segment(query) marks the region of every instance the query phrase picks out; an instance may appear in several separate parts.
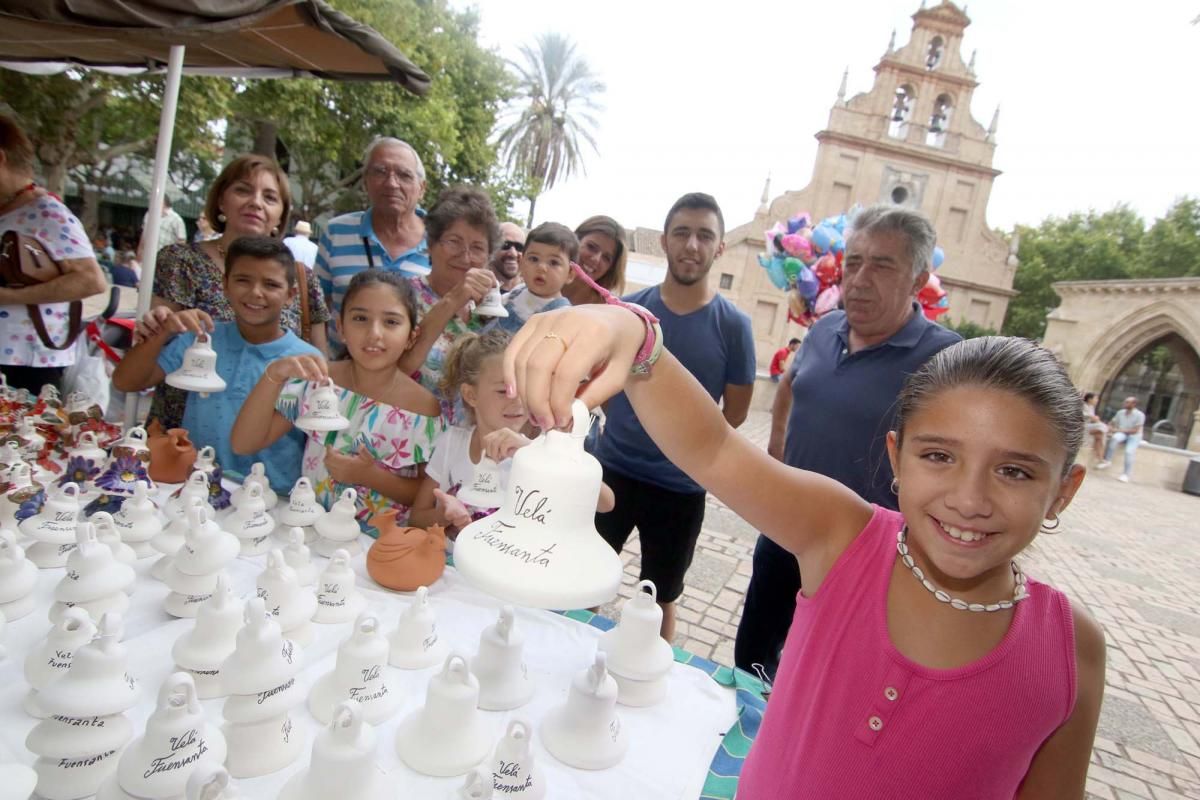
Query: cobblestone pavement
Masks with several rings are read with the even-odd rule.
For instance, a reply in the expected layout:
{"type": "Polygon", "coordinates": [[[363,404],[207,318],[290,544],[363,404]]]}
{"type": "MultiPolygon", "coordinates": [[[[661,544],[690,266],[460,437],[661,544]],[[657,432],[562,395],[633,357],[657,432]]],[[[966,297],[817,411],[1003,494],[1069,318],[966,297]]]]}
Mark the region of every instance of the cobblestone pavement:
{"type": "MultiPolygon", "coordinates": [[[[1042,535],[1021,559],[1026,572],[1065,591],[1073,601],[1083,603],[1104,627],[1108,643],[1107,688],[1087,786],[1088,798],[1200,799],[1200,600],[1200,498],[1158,487],[1119,483],[1106,473],[1093,473],[1088,477],[1056,536],[1042,535]]],[[[756,531],[710,496],[703,529],[678,612],[676,645],[726,665],[733,663],[733,642],[749,578],[756,531]]],[[[635,535],[621,556],[626,566],[621,598],[632,596],[639,569],[639,546],[635,535]]],[[[741,430],[764,447],[769,430],[769,415],[755,411],[741,430]]],[[[615,619],[617,602],[601,610],[615,619]]]]}

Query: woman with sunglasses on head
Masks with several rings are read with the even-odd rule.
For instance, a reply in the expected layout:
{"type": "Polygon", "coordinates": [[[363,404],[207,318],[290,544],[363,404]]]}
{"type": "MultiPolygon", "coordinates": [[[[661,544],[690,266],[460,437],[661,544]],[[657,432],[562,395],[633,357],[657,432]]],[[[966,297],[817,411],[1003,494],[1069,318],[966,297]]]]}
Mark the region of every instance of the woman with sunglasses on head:
{"type": "MultiPolygon", "coordinates": [[[[600,215],[588,218],[574,231],[581,244],[577,262],[589,279],[618,297],[624,293],[627,256],[626,235],[624,229],[611,217],[600,215]]],[[[604,303],[603,297],[586,281],[576,280],[563,287],[562,294],[574,305],[604,303]]]]}

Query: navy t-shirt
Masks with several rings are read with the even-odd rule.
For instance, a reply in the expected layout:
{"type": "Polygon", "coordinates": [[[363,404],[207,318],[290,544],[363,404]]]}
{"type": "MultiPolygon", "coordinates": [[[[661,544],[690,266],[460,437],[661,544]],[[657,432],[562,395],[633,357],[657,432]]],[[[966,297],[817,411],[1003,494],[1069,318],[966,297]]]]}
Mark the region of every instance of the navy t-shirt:
{"type": "Polygon", "coordinates": [[[849,326],[843,311],[833,311],[814,324],[797,352],[788,375],[794,400],[786,431],[784,460],[788,465],[816,472],[841,482],[868,501],[896,510],[898,498],[889,490],[893,476],[886,452],[886,434],[893,428],[896,400],[907,377],[938,351],[961,340],[961,336],[927,319],[917,307],[908,322],[888,341],[849,354],[849,326]]]}
{"type": "MultiPolygon", "coordinates": [[[[674,314],[662,301],[659,287],[655,286],[627,296],[623,300],[643,306],[660,319],[665,347],[696,377],[714,401],[719,401],[727,384],[748,385],[755,381],[756,359],[751,323],[748,316],[719,294],[704,307],[683,315],[674,314]]],[[[667,459],[649,437],[638,420],[626,395],[621,392],[608,401],[606,426],[595,447],[595,454],[604,466],[629,477],[680,493],[697,493],[705,491],[667,459]]],[[[680,407],[678,411],[685,414],[688,409],[680,407]]]]}

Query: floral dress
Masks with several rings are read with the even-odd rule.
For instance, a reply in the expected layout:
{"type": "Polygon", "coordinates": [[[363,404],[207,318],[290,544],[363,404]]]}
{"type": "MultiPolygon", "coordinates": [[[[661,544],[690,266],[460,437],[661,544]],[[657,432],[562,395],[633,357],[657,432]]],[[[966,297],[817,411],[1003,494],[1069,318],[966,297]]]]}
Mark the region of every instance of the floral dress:
{"type": "MultiPolygon", "coordinates": [[[[354,488],[358,496],[357,502],[360,527],[371,536],[378,536],[378,532],[370,522],[370,516],[395,508],[397,524],[406,524],[409,508],[371,489],[361,486],[349,486],[333,480],[324,464],[326,446],[331,446],[342,453],[351,454],[362,448],[368,452],[375,464],[401,477],[418,477],[418,465],[426,463],[431,456],[434,442],[446,427],[443,418],[425,416],[379,402],[345,388],[335,386],[341,414],[349,420],[350,426],[341,431],[307,432],[301,472],[312,482],[318,500],[328,509],[346,488],[354,488]]],[[[282,389],[275,408],[292,422],[309,411],[310,397],[318,385],[300,380],[291,380],[282,389]]]]}
{"type": "MultiPolygon", "coordinates": [[[[460,406],[449,404],[443,397],[439,387],[446,358],[454,342],[465,332],[480,332],[488,320],[472,315],[465,324],[456,314],[447,324],[431,348],[420,370],[419,383],[434,394],[442,408],[444,417],[452,423],[462,421],[463,415],[460,406]]],[[[417,303],[419,321],[423,318],[440,298],[433,290],[426,276],[409,278],[417,303]]]]}
{"type": "MultiPolygon", "coordinates": [[[[168,245],[158,252],[153,293],[186,309],[196,308],[205,311],[217,322],[235,320],[233,310],[224,294],[224,274],[222,268],[213,261],[197,243],[168,245]]],[[[149,416],[160,420],[165,429],[181,426],[188,393],[162,384],[156,391],[149,416]]],[[[314,327],[326,323],[331,317],[318,283],[310,269],[306,268],[311,323],[314,327]]],[[[282,309],[281,326],[299,336],[301,332],[301,312],[298,298],[294,298],[282,309]]]]}

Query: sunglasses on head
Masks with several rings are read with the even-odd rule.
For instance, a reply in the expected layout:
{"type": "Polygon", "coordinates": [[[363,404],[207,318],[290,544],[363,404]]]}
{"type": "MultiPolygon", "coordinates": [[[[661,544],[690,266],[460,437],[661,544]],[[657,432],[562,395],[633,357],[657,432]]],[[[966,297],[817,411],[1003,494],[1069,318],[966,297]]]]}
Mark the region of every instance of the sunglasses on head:
{"type": "Polygon", "coordinates": [[[523,243],[512,240],[505,240],[500,249],[502,250],[513,249],[519,253],[523,253],[525,247],[523,243]]]}

